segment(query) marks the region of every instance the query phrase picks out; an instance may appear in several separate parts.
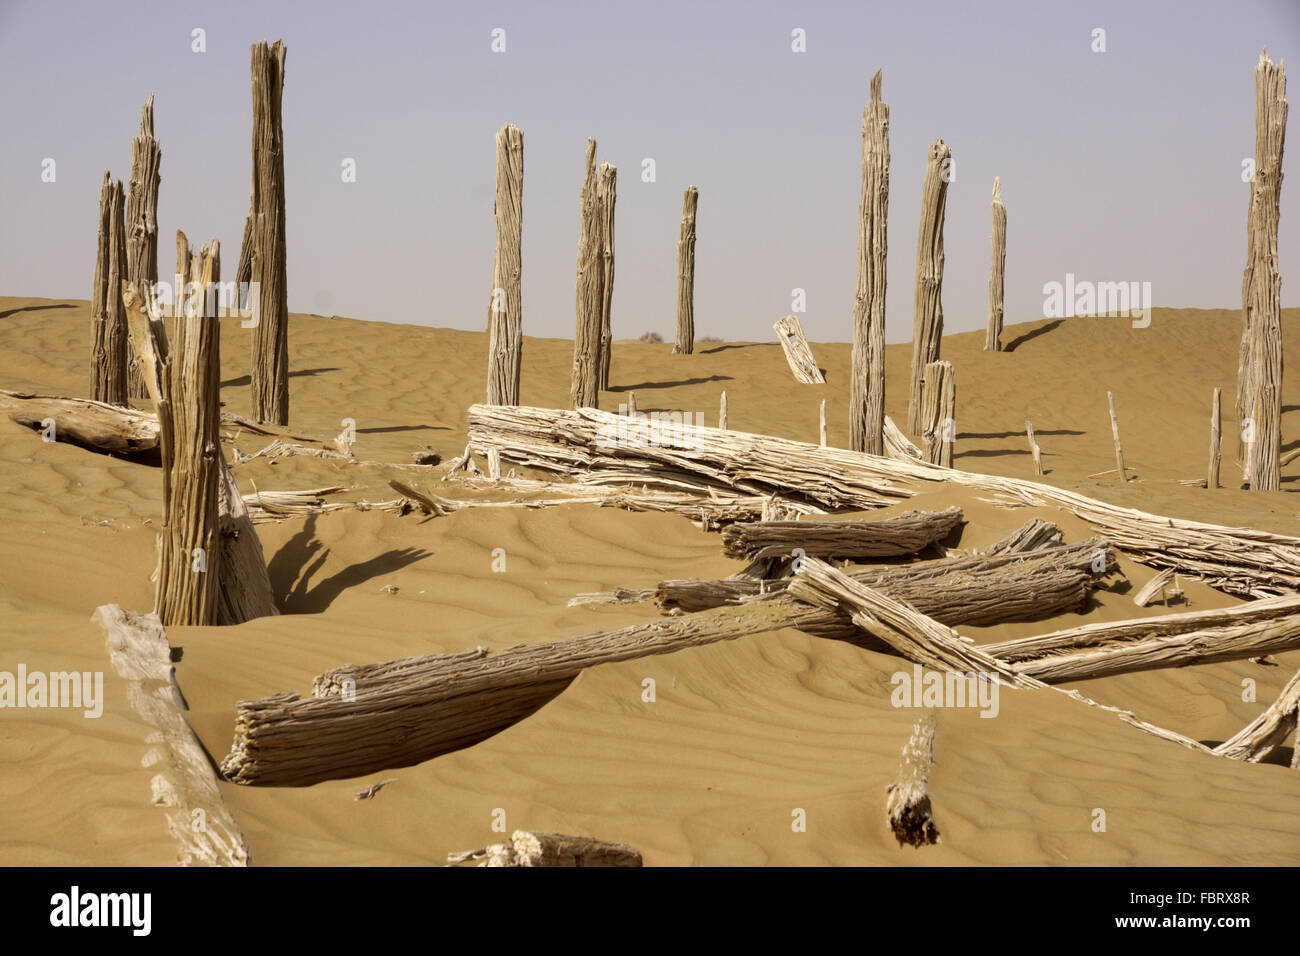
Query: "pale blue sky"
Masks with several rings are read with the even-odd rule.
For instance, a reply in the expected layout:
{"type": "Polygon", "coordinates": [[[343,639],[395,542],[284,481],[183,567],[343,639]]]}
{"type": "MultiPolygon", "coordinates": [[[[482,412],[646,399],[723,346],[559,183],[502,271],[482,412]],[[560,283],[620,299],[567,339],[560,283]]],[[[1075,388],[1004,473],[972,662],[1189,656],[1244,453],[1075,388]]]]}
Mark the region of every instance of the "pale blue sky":
{"type": "MultiPolygon", "coordinates": [[[[288,48],[284,109],[290,310],[470,329],[484,328],[492,279],[494,131],[513,121],[525,134],[523,301],[525,334],[571,338],[580,186],[586,137],[597,137],[600,157],[619,166],[614,335],[629,338],[652,328],[670,339],[674,322],[675,249],[683,188],[699,186],[696,334],[767,340],[797,286],[807,290],[806,330],[813,341],[849,340],[855,282],[861,115],[871,74],[881,67],[891,116],[888,340],[910,339],[916,231],[926,147],[939,136],[952,147],[958,173],[948,197],[944,305],[948,332],[983,328],[986,316],[992,179],[1001,175],[1008,213],[1007,322],[1041,318],[1044,284],[1073,272],[1082,280],[1151,282],[1156,305],[1240,308],[1247,194],[1240,162],[1253,152],[1253,69],[1262,45],[1276,58],[1300,63],[1300,1],[1268,2],[735,3],[658,0],[654,3],[148,2],[0,2],[0,50],[5,144],[0,153],[0,294],[87,298],[94,264],[98,185],[104,168],[126,180],[140,105],[152,91],[163,152],[160,221],[161,272],[170,273],[176,227],[198,242],[220,237],[232,273],[248,203],[250,168],[249,43],[284,38],[288,48]],[[57,183],[40,182],[44,157],[57,161],[57,183]],[[340,181],[345,156],[357,160],[358,182],[340,181]],[[191,52],[191,30],[206,29],[206,53],[191,52]],[[657,182],[640,182],[644,157],[656,160],[657,182]],[[489,49],[495,26],[506,30],[506,53],[489,49]],[[1106,29],[1107,52],[1089,49],[1095,27],[1106,29]],[[790,50],[794,28],[806,30],[807,53],[790,50]]],[[[1282,200],[1280,256],[1284,305],[1300,305],[1300,135],[1293,115],[1282,200]]]]}

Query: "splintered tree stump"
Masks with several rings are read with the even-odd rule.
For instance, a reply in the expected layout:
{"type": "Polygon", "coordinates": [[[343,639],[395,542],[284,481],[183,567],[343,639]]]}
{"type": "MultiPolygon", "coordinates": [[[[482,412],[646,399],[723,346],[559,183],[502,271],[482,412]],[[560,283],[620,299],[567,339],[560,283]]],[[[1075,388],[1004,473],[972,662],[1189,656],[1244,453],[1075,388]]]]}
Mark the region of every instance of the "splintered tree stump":
{"type": "MultiPolygon", "coordinates": [[[[141,109],[140,129],[132,144],[132,168],[125,209],[126,222],[127,278],[133,288],[140,288],[145,283],[152,285],[158,281],[157,240],[157,207],[160,179],[161,150],[154,136],[153,94],[141,109]]],[[[131,398],[148,398],[149,394],[133,348],[129,347],[129,390],[131,398]]]]}
{"type": "Polygon", "coordinates": [[[285,71],[286,49],[280,40],[269,46],[265,41],[251,45],[251,64],[253,115],[252,155],[253,159],[252,203],[247,231],[251,235],[250,280],[257,285],[257,323],[252,336],[251,377],[252,417],[256,422],[285,425],[289,422],[287,272],[282,104],[285,71]]]}
{"type": "Polygon", "coordinates": [[[1255,70],[1255,153],[1248,214],[1248,250],[1243,280],[1243,333],[1240,350],[1236,408],[1239,422],[1239,456],[1243,461],[1244,477],[1252,490],[1277,490],[1280,486],[1280,457],[1283,367],[1280,292],[1277,252],[1282,164],[1287,113],[1285,72],[1262,52],[1255,70]]]}
{"type": "Polygon", "coordinates": [[[602,299],[601,304],[601,324],[598,375],[598,388],[608,390],[612,348],[612,298],[614,283],[614,220],[617,185],[617,167],[602,161],[599,170],[598,193],[601,222],[602,299]]]}
{"type": "Polygon", "coordinates": [[[917,243],[914,313],[914,331],[908,413],[908,432],[919,435],[921,428],[922,384],[927,364],[939,360],[941,339],[943,334],[943,316],[941,298],[944,258],[943,231],[951,155],[951,149],[940,139],[928,148],[922,195],[922,213],[917,243]]]}
{"type": "Polygon", "coordinates": [[[574,354],[570,393],[574,408],[598,408],[601,324],[604,301],[603,281],[604,277],[602,224],[603,220],[600,209],[599,182],[596,161],[597,144],[595,139],[589,138],[586,153],[586,173],[581,193],[581,218],[577,265],[576,308],[574,354]]]}
{"type": "Polygon", "coordinates": [[[902,750],[898,780],[887,787],[886,812],[891,829],[900,845],[923,846],[937,844],[940,840],[940,834],[933,819],[930,799],[927,791],[929,774],[934,762],[933,750],[936,719],[931,715],[915,724],[911,737],[902,750]]]}
{"type": "Polygon", "coordinates": [[[1029,420],[1025,420],[1027,436],[1035,469],[1036,476],[1044,476],[1044,471],[1042,461],[1041,449],[1036,440],[1034,429],[1032,424],[1029,420]]]}
{"type": "Polygon", "coordinates": [[[474,862],[481,867],[641,867],[643,863],[640,852],[628,845],[608,842],[586,837],[535,831],[517,830],[512,833],[509,843],[492,845],[478,850],[448,854],[448,864],[474,862]]]}
{"type": "Polygon", "coordinates": [[[858,241],[858,267],[854,314],[852,365],[849,406],[850,449],[876,455],[885,455],[884,420],[884,375],[887,226],[889,180],[889,108],[881,100],[882,73],[879,69],[870,82],[870,102],[864,107],[862,130],[862,178],[858,241]]]}
{"type": "Polygon", "coordinates": [[[498,132],[496,138],[496,195],[494,209],[497,236],[493,265],[493,286],[488,319],[489,349],[487,404],[518,405],[519,399],[522,347],[521,267],[523,158],[523,133],[513,125],[506,124],[498,132]]]}
{"type": "Polygon", "coordinates": [[[955,378],[951,363],[946,361],[934,361],[925,366],[925,370],[922,412],[922,437],[924,442],[926,459],[929,463],[949,468],[952,464],[955,439],[955,378]]]}
{"type": "Polygon", "coordinates": [[[725,528],[722,533],[724,555],[729,557],[756,560],[772,557],[790,557],[796,548],[808,555],[844,558],[872,558],[915,554],[945,538],[964,521],[961,508],[953,507],[943,511],[915,511],[883,520],[837,521],[774,521],[734,523],[725,528]]]}
{"type": "Polygon", "coordinates": [[[1005,278],[1006,226],[1007,220],[1006,209],[1001,197],[1000,177],[995,177],[992,196],[992,262],[989,289],[989,301],[988,324],[985,351],[1001,351],[1001,335],[1003,326],[1004,308],[1003,302],[1005,278]]]}
{"type": "Polygon", "coordinates": [[[826,382],[824,378],[809,345],[798,318],[794,315],[787,315],[776,322],[773,327],[782,346],[786,358],[796,380],[804,384],[820,384],[826,382]]]}
{"type": "Polygon", "coordinates": [[[105,171],[100,191],[98,251],[95,265],[91,303],[92,329],[92,353],[90,367],[90,392],[93,400],[121,406],[128,406],[129,336],[125,311],[121,297],[121,280],[127,277],[127,260],[123,187],[121,181],[112,182],[109,172],[105,171]]]}
{"type": "Polygon", "coordinates": [[[685,190],[677,253],[677,305],[676,328],[673,354],[692,354],[694,345],[694,286],[696,227],[696,217],[698,202],[698,188],[692,185],[685,190]]]}

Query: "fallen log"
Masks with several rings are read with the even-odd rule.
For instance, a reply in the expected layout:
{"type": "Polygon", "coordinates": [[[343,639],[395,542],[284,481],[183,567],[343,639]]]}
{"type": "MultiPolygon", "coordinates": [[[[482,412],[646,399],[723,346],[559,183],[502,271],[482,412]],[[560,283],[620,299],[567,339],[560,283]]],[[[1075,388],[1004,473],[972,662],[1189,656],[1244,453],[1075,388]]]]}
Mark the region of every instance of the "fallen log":
{"type": "MultiPolygon", "coordinates": [[[[1221,756],[1258,763],[1270,755],[1297,727],[1297,721],[1300,716],[1300,671],[1287,684],[1275,702],[1253,721],[1231,738],[1215,748],[1215,753],[1221,756]]],[[[1296,768],[1296,759],[1293,753],[1292,768],[1296,768]]]]}
{"type": "Polygon", "coordinates": [[[641,853],[628,845],[597,840],[593,838],[535,831],[515,830],[509,844],[497,844],[476,850],[448,854],[448,864],[453,865],[475,861],[479,867],[639,867],[643,866],[641,853]]]}
{"type": "Polygon", "coordinates": [[[931,803],[927,791],[929,773],[934,762],[933,745],[935,718],[931,715],[916,723],[909,741],[902,750],[898,780],[887,788],[888,797],[886,807],[888,822],[900,846],[905,844],[917,847],[940,843],[940,834],[933,820],[931,803]]]}
{"type": "Polygon", "coordinates": [[[476,405],[469,410],[469,442],[476,447],[497,446],[507,461],[596,482],[601,474],[637,475],[636,483],[686,483],[696,488],[779,496],[791,502],[812,504],[830,511],[873,508],[893,504],[946,482],[998,494],[1018,506],[1060,505],[1091,525],[1095,531],[1135,560],[1156,568],[1169,567],[1229,593],[1262,598],[1300,590],[1300,538],[1248,528],[1236,528],[1156,515],[1111,504],[1039,482],[946,469],[917,461],[883,457],[763,435],[695,426],[685,441],[649,445],[647,424],[622,419],[632,441],[620,443],[617,449],[602,447],[598,436],[618,427],[619,417],[592,409],[566,410],[476,405]]]}
{"type": "Polygon", "coordinates": [[[946,537],[964,521],[961,509],[955,507],[940,511],[911,511],[899,516],[877,521],[783,521],[734,523],[722,531],[724,554],[729,557],[753,560],[770,557],[787,557],[799,548],[807,555],[844,558],[874,558],[916,554],[946,537]]]}
{"type": "Polygon", "coordinates": [[[127,455],[136,455],[157,450],[159,442],[159,425],[157,417],[135,409],[87,399],[55,397],[0,389],[0,408],[7,412],[10,419],[21,425],[43,432],[53,424],[52,440],[66,442],[95,451],[127,455]]]}

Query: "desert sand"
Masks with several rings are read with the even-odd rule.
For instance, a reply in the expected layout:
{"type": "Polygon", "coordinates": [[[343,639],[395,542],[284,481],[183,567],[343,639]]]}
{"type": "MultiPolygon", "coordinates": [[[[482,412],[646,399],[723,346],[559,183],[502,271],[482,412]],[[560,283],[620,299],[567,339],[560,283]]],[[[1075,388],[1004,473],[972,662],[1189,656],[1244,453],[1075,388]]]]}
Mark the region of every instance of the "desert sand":
{"type": "MultiPolygon", "coordinates": [[[[295,788],[221,787],[257,865],[442,864],[448,853],[497,842],[492,813],[504,809],[507,827],[583,834],[637,846],[648,865],[1108,865],[1300,863],[1300,775],[1288,768],[1289,747],[1261,766],[1206,756],[1149,736],[1059,694],[1003,689],[997,719],[970,709],[939,709],[930,792],[941,843],[899,848],[884,817],[884,797],[918,711],[891,707],[889,674],[910,664],[845,643],[783,631],[588,670],[538,713],[475,747],[380,775],[295,788]],[[372,800],[355,801],[353,793],[392,777],[372,800]],[[656,679],[657,701],[641,701],[643,678],[656,679]],[[1106,810],[1107,832],[1092,832],[1093,809],[1106,810]],[[806,810],[807,832],[791,830],[794,809],[806,810]]],[[[553,640],[653,618],[653,606],[567,607],[573,595],[682,577],[726,577],[742,565],[721,555],[719,539],[680,517],[582,505],[541,509],[471,508],[442,517],[349,512],[257,526],[283,615],[228,628],[167,628],[192,726],[216,761],[229,750],[236,701],[284,691],[309,692],[313,675],[345,663],[553,640]],[[495,548],[506,552],[506,572],[492,571],[495,548]]],[[[94,609],[104,603],[151,611],[162,474],[156,466],[42,441],[38,433],[3,420],[0,435],[0,668],[105,670],[105,706],[99,720],[69,710],[9,711],[0,722],[0,864],[173,865],[177,851],[150,796],[147,732],[110,667],[94,609]]],[[[1023,421],[1033,421],[1051,484],[1159,514],[1300,534],[1300,461],[1286,466],[1279,493],[1237,490],[1232,409],[1241,318],[1239,310],[1155,309],[1150,328],[1136,330],[1126,318],[1075,318],[1007,325],[1004,353],[983,352],[984,331],[945,336],[942,353],[957,369],[957,469],[1033,478],[1023,421]],[[1224,489],[1212,492],[1178,483],[1206,475],[1211,391],[1224,388],[1224,489]],[[1085,477],[1115,466],[1105,397],[1114,392],[1131,482],[1085,477]]],[[[290,335],[292,434],[329,437],[354,418],[357,458],[404,465],[388,467],[310,458],[258,459],[234,468],[242,492],[347,485],[346,499],[390,499],[389,478],[454,498],[470,493],[438,480],[465,444],[466,407],[483,398],[486,334],[293,313],[290,335]],[[410,452],[430,447],[444,456],[440,467],[409,468],[410,452]]],[[[827,399],[830,445],[847,446],[848,343],[812,343],[827,384],[798,385],[777,343],[701,343],[693,356],[670,355],[671,345],[618,341],[602,408],[614,410],[635,390],[638,408],[703,412],[715,424],[720,390],[729,393],[729,427],[816,442],[820,400],[827,399]]],[[[1203,742],[1221,742],[1256,717],[1300,666],[1300,651],[1266,664],[1244,661],[1112,677],[1069,686],[1203,742]],[[1245,677],[1258,681],[1258,701],[1241,700],[1245,677]]],[[[85,396],[91,327],[88,302],[0,297],[0,388],[85,396]]],[[[1003,509],[955,487],[871,514],[960,504],[968,519],[958,547],[984,547],[1038,514],[1059,524],[1069,542],[1088,536],[1087,526],[1057,509],[1003,509]]],[[[521,401],[543,407],[567,407],[572,342],[526,338],[521,401]]],[[[1160,605],[1138,610],[1123,584],[1097,593],[1088,614],[960,631],[980,643],[1040,633],[1082,622],[1168,613],[1160,605]]],[[[224,410],[248,414],[248,331],[222,320],[224,410]]],[[[887,412],[905,422],[908,343],[887,349],[887,412]]],[[[1300,429],[1300,384],[1289,375],[1283,400],[1284,453],[1300,429]]],[[[1286,366],[1300,368],[1300,308],[1283,310],[1286,366]]],[[[1229,606],[1238,599],[1185,580],[1190,610],[1229,606]]],[[[1120,569],[1135,589],[1155,573],[1120,556],[1120,569]]],[[[242,434],[234,443],[246,455],[269,443],[266,435],[242,434]]]]}

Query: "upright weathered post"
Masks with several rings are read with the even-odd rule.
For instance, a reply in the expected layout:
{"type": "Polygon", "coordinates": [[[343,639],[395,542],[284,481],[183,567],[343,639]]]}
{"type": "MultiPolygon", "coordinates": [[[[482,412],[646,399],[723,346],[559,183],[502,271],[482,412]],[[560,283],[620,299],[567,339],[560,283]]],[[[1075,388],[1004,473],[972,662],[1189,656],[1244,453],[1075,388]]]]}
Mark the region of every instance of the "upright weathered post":
{"type": "MultiPolygon", "coordinates": [[[[126,277],[133,287],[139,289],[146,283],[152,284],[158,281],[157,246],[157,207],[160,179],[161,150],[154,136],[153,94],[141,109],[140,129],[132,144],[132,167],[126,202],[126,277]]],[[[133,349],[128,342],[129,366],[129,394],[135,398],[148,398],[149,394],[133,349]]]]}
{"type": "Polygon", "coordinates": [[[698,200],[698,188],[692,185],[685,190],[677,254],[678,277],[677,290],[677,312],[676,333],[673,354],[692,354],[694,342],[694,284],[696,225],[696,215],[698,200]]]}
{"type": "Polygon", "coordinates": [[[121,293],[121,282],[127,270],[124,222],[124,199],[122,181],[112,181],[109,172],[105,171],[100,191],[98,245],[94,274],[91,305],[92,325],[92,351],[90,375],[91,397],[95,400],[123,406],[128,405],[128,352],[129,330],[121,293]]]}
{"type": "Polygon", "coordinates": [[[1006,238],[1006,209],[1001,197],[1000,178],[995,176],[992,197],[992,259],[989,295],[988,327],[985,350],[1000,352],[1004,310],[1003,306],[1006,238]]]}
{"type": "Polygon", "coordinates": [[[270,46],[264,41],[251,46],[251,65],[253,100],[253,168],[252,203],[248,228],[251,238],[250,277],[258,291],[257,324],[253,331],[251,381],[253,418],[258,422],[287,425],[289,420],[287,287],[282,102],[286,49],[280,40],[270,46]]]}
{"type": "Polygon", "coordinates": [[[523,134],[517,127],[507,123],[496,134],[496,196],[494,205],[496,240],[493,264],[493,286],[488,320],[489,354],[486,403],[518,406],[522,355],[521,271],[523,155],[523,134]]]}
{"type": "Polygon", "coordinates": [[[1218,489],[1220,485],[1221,439],[1221,388],[1215,387],[1213,393],[1211,428],[1211,436],[1207,482],[1207,489],[1218,489]]]}
{"type": "Polygon", "coordinates": [[[616,200],[616,167],[606,162],[600,164],[597,188],[601,221],[602,251],[602,293],[600,347],[598,372],[599,388],[608,390],[612,345],[612,329],[611,312],[614,283],[614,216],[616,200]]]}
{"type": "MultiPolygon", "coordinates": [[[[176,335],[163,366],[159,406],[160,442],[163,476],[163,524],[159,536],[159,559],[155,610],[164,625],[214,625],[219,623],[221,551],[219,501],[223,482],[219,427],[220,421],[220,325],[215,315],[209,315],[207,295],[201,294],[192,299],[176,322],[176,335]]],[[[203,291],[219,280],[219,242],[215,240],[196,254],[186,254],[177,270],[203,291]]],[[[178,234],[178,246],[185,240],[178,234]]]]}
{"type": "Polygon", "coordinates": [[[718,428],[725,431],[728,427],[728,400],[726,391],[722,390],[720,398],[719,423],[718,428]]]}
{"type": "Polygon", "coordinates": [[[1114,401],[1112,392],[1107,391],[1108,401],[1113,440],[1117,466],[1116,471],[1121,482],[1127,482],[1127,476],[1114,401]]]}
{"type": "Polygon", "coordinates": [[[1035,469],[1035,473],[1040,476],[1044,475],[1044,471],[1042,463],[1041,449],[1036,440],[1034,429],[1031,421],[1026,420],[1027,437],[1035,469]]]}
{"type": "Polygon", "coordinates": [[[955,376],[950,362],[940,360],[929,363],[924,367],[922,411],[923,422],[922,431],[927,462],[952,468],[953,450],[955,439],[955,376]]]}
{"type": "Polygon", "coordinates": [[[941,292],[944,262],[943,230],[951,156],[951,149],[940,139],[929,147],[923,184],[921,221],[918,233],[914,309],[914,333],[911,367],[911,387],[909,397],[909,431],[917,435],[922,425],[921,415],[922,387],[926,364],[939,360],[943,323],[941,292]]]}
{"type": "Polygon", "coordinates": [[[1239,454],[1243,459],[1244,476],[1253,490],[1277,490],[1280,486],[1280,440],[1283,366],[1279,276],[1277,262],[1277,244],[1283,153],[1287,112],[1285,72],[1262,52],[1255,73],[1256,107],[1256,133],[1254,167],[1248,213],[1248,251],[1243,280],[1243,332],[1239,360],[1237,411],[1239,422],[1239,454]]]}
{"type": "Polygon", "coordinates": [[[870,84],[870,100],[863,113],[862,134],[862,177],[858,245],[858,271],[855,303],[849,413],[851,449],[875,455],[884,455],[884,374],[887,223],[889,178],[888,107],[881,100],[882,73],[878,70],[870,84]]]}
{"type": "Polygon", "coordinates": [[[589,137],[586,155],[586,172],[581,194],[581,220],[577,267],[575,343],[571,385],[571,398],[575,408],[598,407],[601,318],[604,300],[603,287],[603,248],[596,155],[597,145],[595,139],[589,137]]]}

